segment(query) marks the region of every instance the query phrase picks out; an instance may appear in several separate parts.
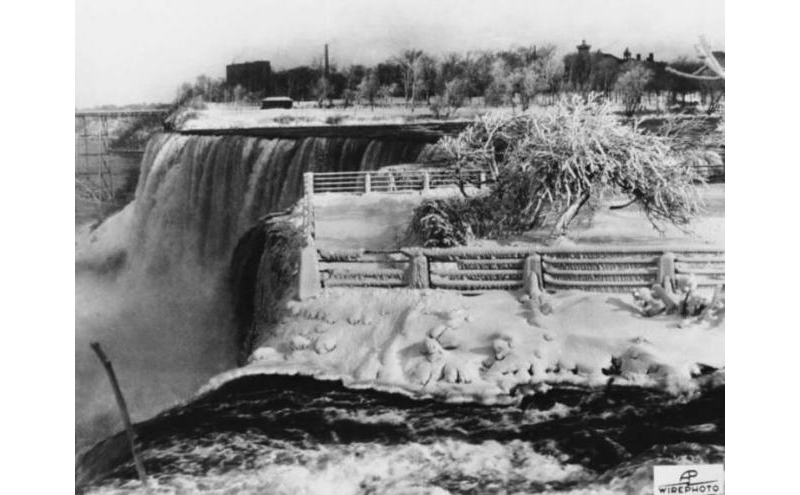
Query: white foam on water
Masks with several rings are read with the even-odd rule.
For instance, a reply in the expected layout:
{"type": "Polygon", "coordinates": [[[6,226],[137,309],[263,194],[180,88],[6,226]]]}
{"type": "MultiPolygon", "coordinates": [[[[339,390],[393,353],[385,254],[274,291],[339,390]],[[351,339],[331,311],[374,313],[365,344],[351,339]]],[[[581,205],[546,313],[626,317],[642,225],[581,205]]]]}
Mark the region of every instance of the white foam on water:
{"type": "MultiPolygon", "coordinates": [[[[538,453],[528,444],[519,440],[503,443],[488,441],[476,444],[450,439],[430,444],[411,443],[400,445],[386,445],[367,443],[327,446],[305,449],[287,445],[260,452],[252,468],[234,469],[223,473],[210,471],[206,474],[163,476],[155,480],[152,493],[190,493],[327,494],[379,493],[384,494],[427,494],[472,491],[479,493],[503,491],[527,492],[532,483],[541,488],[549,483],[590,483],[595,474],[575,464],[564,464],[554,457],[538,453]]],[[[90,492],[99,494],[145,493],[136,481],[99,487],[90,492]]],[[[192,448],[190,453],[180,447],[173,447],[163,455],[174,455],[180,450],[183,455],[198,455],[200,459],[220,455],[220,443],[208,446],[192,448]]],[[[260,448],[241,444],[251,442],[245,435],[232,440],[239,448],[260,448]]]]}

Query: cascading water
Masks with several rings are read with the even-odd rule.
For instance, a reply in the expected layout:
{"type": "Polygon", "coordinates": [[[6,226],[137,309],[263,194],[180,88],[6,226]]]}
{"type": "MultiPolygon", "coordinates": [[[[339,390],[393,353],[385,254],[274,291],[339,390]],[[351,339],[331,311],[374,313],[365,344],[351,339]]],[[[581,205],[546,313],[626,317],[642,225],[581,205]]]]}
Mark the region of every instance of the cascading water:
{"type": "Polygon", "coordinates": [[[145,263],[146,267],[157,272],[163,272],[169,264],[177,261],[193,263],[208,268],[226,266],[236,241],[261,215],[291,207],[302,195],[303,173],[311,171],[351,171],[372,170],[393,164],[427,162],[435,155],[435,146],[423,142],[338,138],[271,139],[239,136],[194,136],[162,133],[151,140],[143,160],[135,204],[135,239],[131,260],[145,263]]]}
{"type": "Polygon", "coordinates": [[[134,420],[141,421],[191,395],[214,374],[235,367],[241,352],[228,287],[224,284],[235,243],[263,214],[290,208],[301,196],[304,171],[364,171],[400,163],[429,162],[435,155],[435,146],[422,141],[335,137],[321,138],[274,139],[242,136],[207,136],[161,133],[151,138],[143,158],[134,203],[96,229],[96,243],[77,248],[76,272],[76,450],[80,451],[121,426],[105,377],[87,346],[91,340],[100,340],[112,358],[128,398],[134,420]],[[99,271],[113,271],[117,277],[99,276],[99,271]]]}

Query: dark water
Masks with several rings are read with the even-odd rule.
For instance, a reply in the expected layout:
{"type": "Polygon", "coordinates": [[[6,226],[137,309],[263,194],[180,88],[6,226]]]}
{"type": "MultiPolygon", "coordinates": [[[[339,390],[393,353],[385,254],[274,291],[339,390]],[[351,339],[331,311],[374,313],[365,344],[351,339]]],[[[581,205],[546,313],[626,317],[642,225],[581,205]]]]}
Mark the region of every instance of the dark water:
{"type": "MultiPolygon", "coordinates": [[[[339,382],[319,381],[312,378],[268,375],[240,378],[182,408],[173,409],[137,427],[145,464],[156,492],[271,493],[637,493],[650,489],[649,465],[685,462],[722,462],[724,455],[724,385],[710,386],[695,396],[678,398],[659,391],[617,386],[591,390],[579,387],[557,387],[522,398],[514,405],[494,406],[443,403],[433,400],[417,400],[390,393],[346,389],[339,382]]],[[[137,491],[140,487],[123,436],[117,435],[98,445],[81,460],[76,474],[91,492],[137,491]]]]}

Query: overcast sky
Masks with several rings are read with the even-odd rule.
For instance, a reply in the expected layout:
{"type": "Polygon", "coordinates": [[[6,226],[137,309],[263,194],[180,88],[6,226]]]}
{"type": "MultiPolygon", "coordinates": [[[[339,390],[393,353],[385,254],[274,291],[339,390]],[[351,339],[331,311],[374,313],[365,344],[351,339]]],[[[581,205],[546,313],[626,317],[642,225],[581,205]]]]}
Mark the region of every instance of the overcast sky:
{"type": "Polygon", "coordinates": [[[620,54],[628,46],[634,54],[654,52],[657,59],[668,60],[682,54],[694,56],[693,45],[703,33],[715,49],[724,49],[724,0],[293,0],[76,0],[76,107],[81,108],[99,105],[170,101],[180,83],[194,79],[199,73],[223,78],[226,63],[254,60],[271,60],[274,70],[309,63],[321,54],[325,42],[329,43],[332,61],[341,66],[353,63],[375,64],[404,48],[420,48],[435,54],[474,49],[498,49],[518,45],[554,43],[562,54],[572,51],[583,38],[595,49],[620,54]]]}

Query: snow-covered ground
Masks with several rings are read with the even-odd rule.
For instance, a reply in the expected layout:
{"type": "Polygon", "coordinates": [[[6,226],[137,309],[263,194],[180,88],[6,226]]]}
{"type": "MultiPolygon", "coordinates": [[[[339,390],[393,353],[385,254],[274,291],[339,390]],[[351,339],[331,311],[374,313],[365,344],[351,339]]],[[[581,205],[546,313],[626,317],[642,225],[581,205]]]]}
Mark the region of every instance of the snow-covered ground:
{"type": "Polygon", "coordinates": [[[432,189],[424,195],[419,192],[389,193],[376,192],[367,194],[316,193],[314,197],[315,221],[315,238],[318,249],[390,249],[408,245],[412,240],[408,238],[407,232],[414,209],[426,198],[441,198],[460,194],[455,186],[437,189],[432,189]]]}
{"type": "MultiPolygon", "coordinates": [[[[396,390],[418,395],[435,395],[454,400],[501,401],[514,386],[566,382],[600,386],[613,377],[615,382],[658,387],[679,393],[697,388],[701,369],[724,368],[724,321],[680,328],[678,315],[641,316],[631,294],[595,293],[575,291],[559,292],[549,295],[553,311],[546,315],[536,310],[522,292],[492,291],[474,297],[443,290],[328,288],[316,299],[289,302],[290,315],[275,328],[263,328],[260,345],[248,366],[217,377],[208,385],[212,388],[233,377],[251,373],[296,373],[341,379],[350,386],[366,386],[396,390]]],[[[315,195],[317,245],[323,249],[352,248],[387,249],[408,244],[404,234],[413,209],[422,199],[421,194],[389,194],[373,193],[359,196],[331,194],[315,195]]],[[[705,192],[706,212],[691,225],[691,234],[672,228],[660,235],[636,207],[610,211],[606,206],[621,202],[610,200],[593,215],[579,216],[566,243],[584,244],[695,245],[702,243],[724,246],[724,184],[709,186],[705,192]]],[[[545,231],[531,232],[503,244],[537,244],[545,231]]],[[[432,191],[437,197],[458,192],[444,189],[432,191]]],[[[481,241],[479,245],[493,245],[497,241],[481,241]]]]}
{"type": "MultiPolygon", "coordinates": [[[[427,198],[461,194],[455,187],[440,189],[434,189],[425,195],[415,192],[398,194],[376,192],[360,195],[348,195],[332,193],[319,193],[314,196],[316,237],[318,247],[326,249],[387,249],[409,244],[407,229],[415,207],[427,198]]],[[[663,235],[654,229],[640,209],[636,205],[617,210],[610,210],[608,206],[627,202],[624,198],[609,198],[602,203],[594,214],[584,211],[575,219],[565,242],[580,244],[612,244],[665,245],[708,244],[723,247],[725,235],[725,184],[712,184],[704,188],[703,197],[706,209],[689,227],[690,232],[685,232],[675,227],[667,226],[663,235]]],[[[549,236],[549,226],[544,227],[515,238],[503,240],[502,244],[540,244],[549,236]]],[[[501,244],[497,241],[481,240],[474,245],[487,246],[501,244]]]]}
{"type": "MultiPolygon", "coordinates": [[[[206,103],[206,108],[192,111],[192,116],[181,125],[182,129],[187,130],[212,128],[216,129],[235,128],[310,126],[381,124],[402,124],[412,122],[441,122],[443,119],[436,119],[427,106],[417,105],[414,111],[402,105],[380,106],[373,108],[361,105],[348,107],[320,108],[313,102],[296,102],[292,109],[269,109],[261,110],[258,106],[216,103],[206,103]]],[[[489,111],[511,113],[510,107],[501,109],[493,108],[472,107],[460,109],[450,115],[450,120],[471,119],[480,114],[489,111]]]]}
{"type": "Polygon", "coordinates": [[[252,373],[296,373],[341,379],[350,386],[368,386],[426,396],[432,395],[451,400],[478,400],[484,402],[502,400],[515,385],[545,386],[556,381],[600,386],[613,377],[615,382],[657,387],[679,393],[695,389],[701,369],[724,368],[724,322],[680,328],[678,316],[664,315],[648,318],[639,315],[630,295],[566,291],[550,295],[553,312],[546,315],[534,309],[529,299],[520,292],[494,291],[471,297],[452,291],[437,290],[328,288],[316,299],[289,302],[290,316],[274,329],[267,329],[248,366],[217,377],[209,386],[214,387],[234,377],[252,373]]]}
{"type": "MultiPolygon", "coordinates": [[[[315,101],[294,102],[293,109],[260,109],[258,104],[226,103],[205,103],[205,108],[198,110],[191,110],[189,119],[182,123],[181,128],[186,130],[197,129],[209,129],[302,126],[385,124],[396,124],[430,122],[440,122],[450,120],[471,120],[480,115],[491,113],[509,115],[521,112],[520,107],[500,106],[485,106],[481,97],[473,98],[471,103],[450,112],[447,118],[436,117],[430,106],[423,102],[417,103],[413,109],[405,104],[402,98],[394,98],[390,104],[382,103],[374,107],[363,104],[352,105],[344,108],[341,101],[336,101],[332,108],[320,108],[315,101]]],[[[535,105],[528,108],[525,112],[545,112],[553,102],[551,97],[542,95],[535,105]]],[[[647,100],[644,104],[645,109],[662,111],[667,107],[665,99],[659,102],[647,100]]],[[[622,112],[623,106],[621,102],[612,102],[615,111],[622,112]]],[[[446,113],[448,109],[443,109],[441,113],[446,113]]]]}

